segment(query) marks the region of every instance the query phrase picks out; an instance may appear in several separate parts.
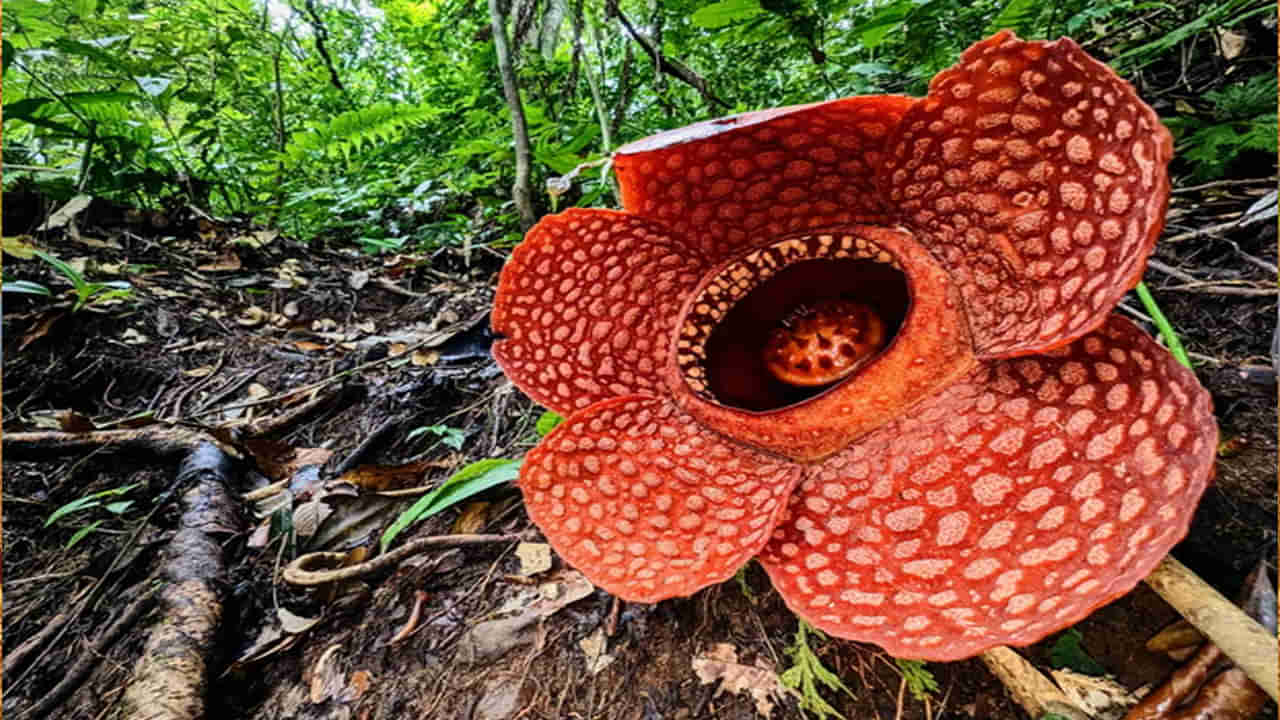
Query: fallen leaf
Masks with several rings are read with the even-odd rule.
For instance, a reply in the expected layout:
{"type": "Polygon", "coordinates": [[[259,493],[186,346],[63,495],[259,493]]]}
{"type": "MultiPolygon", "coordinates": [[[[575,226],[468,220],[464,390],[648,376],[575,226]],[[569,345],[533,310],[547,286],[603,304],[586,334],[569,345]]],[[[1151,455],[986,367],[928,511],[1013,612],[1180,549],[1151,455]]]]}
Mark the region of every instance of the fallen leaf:
{"type": "Polygon", "coordinates": [[[306,352],[316,352],[328,350],[330,346],[309,341],[296,341],[293,346],[299,350],[306,352]]]}
{"type": "Polygon", "coordinates": [[[408,346],[406,343],[400,342],[389,343],[388,350],[388,356],[398,356],[402,354],[407,350],[408,346]]]}
{"type": "Polygon", "coordinates": [[[758,713],[766,718],[771,714],[776,702],[786,697],[788,691],[780,682],[778,674],[762,660],[757,660],[756,666],[740,664],[734,647],[727,643],[718,643],[709,652],[695,656],[692,660],[693,669],[702,684],[709,684],[719,680],[721,684],[715,693],[728,692],[734,694],[746,692],[753,698],[758,713]]]}
{"type": "Polygon", "coordinates": [[[351,674],[347,689],[343,694],[341,698],[342,702],[351,702],[358,699],[366,693],[371,686],[373,677],[371,673],[365,670],[357,670],[351,674]]]}
{"type": "Polygon", "coordinates": [[[433,350],[429,351],[419,350],[412,353],[411,360],[412,365],[419,367],[428,366],[433,366],[439,361],[440,353],[433,350]]]}
{"type": "Polygon", "coordinates": [[[263,385],[255,382],[250,384],[245,392],[250,400],[259,400],[269,396],[272,392],[263,385]]]}
{"type": "Polygon", "coordinates": [[[579,646],[582,650],[586,658],[586,668],[588,673],[595,675],[612,663],[616,658],[606,652],[607,640],[603,626],[596,628],[593,632],[579,641],[579,646]]]}
{"type": "Polygon", "coordinates": [[[488,509],[491,503],[485,502],[473,502],[465,505],[461,513],[452,526],[452,532],[456,534],[471,534],[481,532],[488,519],[488,509]]]}
{"type": "Polygon", "coordinates": [[[1138,698],[1125,687],[1108,676],[1091,676],[1068,669],[1050,670],[1051,677],[1074,705],[1096,720],[1119,720],[1125,716],[1129,708],[1137,704],[1138,698]]]}
{"type": "Polygon", "coordinates": [[[300,504],[294,509],[293,520],[294,530],[299,537],[307,539],[315,535],[321,523],[334,512],[330,505],[319,500],[312,500],[300,504]]]}
{"type": "Polygon", "coordinates": [[[367,285],[370,279],[370,273],[366,270],[358,270],[351,273],[348,278],[348,283],[351,288],[358,291],[367,285]]]}
{"type": "Polygon", "coordinates": [[[150,343],[150,339],[145,335],[134,328],[127,328],[120,338],[125,344],[132,345],[140,345],[150,343]]]}
{"type": "Polygon", "coordinates": [[[1247,43],[1247,35],[1223,28],[1215,28],[1218,42],[1218,49],[1222,57],[1226,60],[1232,60],[1240,56],[1244,49],[1247,43]]]}
{"type": "Polygon", "coordinates": [[[208,376],[214,371],[215,367],[214,365],[207,365],[182,371],[182,374],[188,377],[195,378],[202,378],[208,376]]]}
{"type": "Polygon", "coordinates": [[[336,661],[336,654],[342,647],[338,644],[333,644],[324,651],[311,669],[309,688],[309,696],[312,704],[318,704],[337,694],[345,686],[344,677],[336,661]]]}
{"type": "Polygon", "coordinates": [[[33,239],[28,235],[2,237],[1,241],[4,253],[21,260],[28,260],[34,257],[34,252],[38,249],[30,241],[33,239]]]}
{"type": "Polygon", "coordinates": [[[195,269],[206,272],[217,272],[236,271],[242,269],[242,262],[239,256],[228,248],[211,263],[198,266],[195,269]]]}
{"type": "Polygon", "coordinates": [[[60,312],[52,312],[44,315],[24,334],[19,346],[19,352],[32,343],[46,336],[53,326],[65,314],[60,312]]]}
{"type": "Polygon", "coordinates": [[[453,457],[445,460],[424,460],[402,465],[362,465],[346,472],[338,480],[369,490],[382,492],[401,488],[421,486],[426,470],[452,467],[455,463],[453,457]]]}
{"type": "Polygon", "coordinates": [[[515,552],[520,562],[519,574],[523,576],[531,576],[551,569],[552,563],[552,557],[550,545],[545,543],[522,542],[517,545],[515,552]]]}
{"type": "Polygon", "coordinates": [[[466,662],[478,662],[495,658],[513,648],[534,641],[534,625],[541,619],[551,615],[594,592],[594,587],[580,572],[565,569],[561,571],[537,588],[529,588],[519,592],[494,613],[504,617],[477,622],[458,640],[459,658],[466,662]]]}
{"type": "Polygon", "coordinates": [[[292,634],[299,634],[304,632],[319,623],[322,618],[318,617],[314,618],[310,618],[298,615],[284,608],[277,608],[277,617],[280,621],[282,629],[287,633],[292,634]]]}
{"type": "Polygon", "coordinates": [[[266,659],[294,645],[300,636],[296,635],[286,635],[281,628],[273,624],[262,628],[252,645],[241,654],[231,665],[227,672],[241,669],[246,665],[266,659]]]}
{"type": "Polygon", "coordinates": [[[267,320],[269,313],[263,308],[253,305],[244,309],[235,319],[236,323],[244,327],[254,327],[260,325],[267,320]]]}

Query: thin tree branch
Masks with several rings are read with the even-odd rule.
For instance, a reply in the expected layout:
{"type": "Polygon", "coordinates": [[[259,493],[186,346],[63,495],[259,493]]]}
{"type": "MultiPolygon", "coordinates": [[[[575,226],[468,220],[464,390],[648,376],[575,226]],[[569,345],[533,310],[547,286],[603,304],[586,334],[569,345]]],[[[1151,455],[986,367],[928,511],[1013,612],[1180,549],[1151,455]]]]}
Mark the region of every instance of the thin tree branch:
{"type": "Polygon", "coordinates": [[[639,32],[619,9],[615,14],[629,34],[646,52],[662,72],[689,85],[698,91],[706,101],[722,106],[727,109],[733,107],[730,103],[720,98],[712,92],[707,81],[679,60],[665,56],[656,49],[652,41],[639,32]]]}

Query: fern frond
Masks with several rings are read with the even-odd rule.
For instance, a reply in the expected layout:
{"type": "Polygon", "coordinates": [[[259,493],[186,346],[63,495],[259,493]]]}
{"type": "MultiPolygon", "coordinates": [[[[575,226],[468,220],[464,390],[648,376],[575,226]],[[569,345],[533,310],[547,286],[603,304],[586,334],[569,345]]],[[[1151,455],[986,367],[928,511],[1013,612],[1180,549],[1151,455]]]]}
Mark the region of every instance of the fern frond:
{"type": "Polygon", "coordinates": [[[349,163],[352,154],[367,148],[394,142],[402,137],[408,129],[418,126],[434,118],[442,112],[439,108],[425,104],[401,104],[381,102],[370,106],[343,113],[324,123],[294,134],[285,151],[290,166],[298,166],[307,156],[318,154],[331,159],[340,159],[349,163]]]}

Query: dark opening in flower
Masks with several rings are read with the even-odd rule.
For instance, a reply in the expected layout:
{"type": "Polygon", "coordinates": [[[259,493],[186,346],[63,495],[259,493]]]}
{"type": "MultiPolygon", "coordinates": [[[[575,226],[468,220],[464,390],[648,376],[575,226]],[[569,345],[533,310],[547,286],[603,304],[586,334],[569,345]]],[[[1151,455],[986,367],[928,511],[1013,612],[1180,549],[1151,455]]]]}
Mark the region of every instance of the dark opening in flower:
{"type": "Polygon", "coordinates": [[[651,601],[687,594],[728,577],[757,556],[788,606],[817,627],[841,637],[875,642],[897,656],[944,660],[968,657],[994,645],[1033,643],[1134,587],[1184,534],[1212,469],[1217,433],[1208,395],[1190,372],[1132,323],[1108,313],[1137,280],[1163,226],[1173,139],[1130,86],[1070,41],[1023,42],[1004,31],[968,49],[956,66],[937,75],[926,98],[864,97],[750,113],[664,133],[621,148],[614,158],[626,211],[572,210],[540,220],[503,269],[493,312],[495,358],[522,391],[568,418],[527,455],[519,478],[527,510],[559,554],[598,585],[628,600],[651,601]]]}
{"type": "Polygon", "coordinates": [[[727,406],[762,412],[795,404],[823,392],[870,362],[891,340],[901,326],[908,307],[907,283],[901,269],[889,254],[851,236],[819,235],[790,239],[746,254],[725,265],[693,300],[682,325],[677,358],[688,385],[703,397],[727,406]]]}

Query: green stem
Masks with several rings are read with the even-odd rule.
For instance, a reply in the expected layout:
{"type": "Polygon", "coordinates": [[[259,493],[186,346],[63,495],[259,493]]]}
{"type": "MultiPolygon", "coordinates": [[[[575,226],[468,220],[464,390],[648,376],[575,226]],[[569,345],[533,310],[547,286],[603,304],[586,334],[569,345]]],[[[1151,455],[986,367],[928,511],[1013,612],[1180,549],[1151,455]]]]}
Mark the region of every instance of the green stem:
{"type": "Polygon", "coordinates": [[[1135,289],[1145,308],[1155,324],[1168,349],[1175,359],[1189,369],[1193,366],[1175,330],[1160,309],[1144,282],[1139,282],[1135,289]]]}

